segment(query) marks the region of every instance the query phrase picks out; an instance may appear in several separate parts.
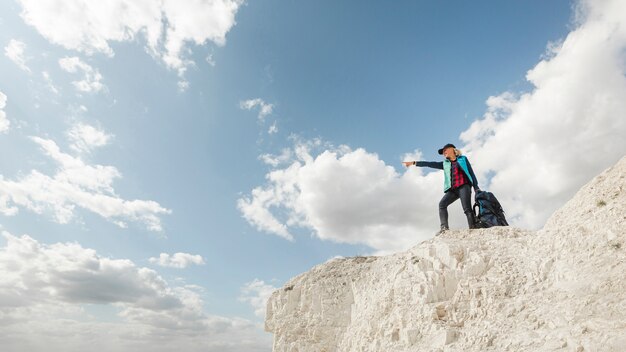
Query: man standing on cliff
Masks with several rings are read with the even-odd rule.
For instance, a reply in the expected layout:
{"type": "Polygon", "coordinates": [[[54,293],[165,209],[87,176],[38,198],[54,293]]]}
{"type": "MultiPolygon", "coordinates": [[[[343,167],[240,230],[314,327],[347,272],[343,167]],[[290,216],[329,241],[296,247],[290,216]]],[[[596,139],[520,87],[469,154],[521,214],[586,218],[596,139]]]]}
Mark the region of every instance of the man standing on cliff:
{"type": "Polygon", "coordinates": [[[406,161],[402,163],[407,167],[414,165],[420,167],[429,167],[444,170],[444,195],[439,204],[440,229],[439,234],[449,229],[447,207],[455,201],[460,198],[463,210],[466,216],[469,229],[475,228],[474,214],[471,205],[471,186],[476,192],[480,191],[476,177],[469,161],[454,145],[449,143],[442,148],[438,150],[439,154],[444,156],[445,160],[441,162],[413,161],[406,161]]]}

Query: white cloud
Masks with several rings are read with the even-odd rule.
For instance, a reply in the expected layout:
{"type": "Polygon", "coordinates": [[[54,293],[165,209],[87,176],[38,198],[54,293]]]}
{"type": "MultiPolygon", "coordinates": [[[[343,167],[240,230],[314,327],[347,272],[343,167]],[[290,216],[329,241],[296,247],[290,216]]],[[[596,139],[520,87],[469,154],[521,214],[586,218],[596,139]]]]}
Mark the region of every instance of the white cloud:
{"type": "Polygon", "coordinates": [[[51,92],[55,94],[59,94],[59,90],[53,83],[49,73],[47,71],[43,71],[42,74],[42,76],[46,84],[46,88],[48,88],[51,92]]]}
{"type": "Polygon", "coordinates": [[[30,68],[26,64],[26,60],[24,56],[24,51],[26,47],[25,43],[21,41],[15,39],[11,39],[8,45],[4,49],[6,58],[7,57],[23,70],[27,72],[31,72],[30,68]]]}
{"type": "Polygon", "coordinates": [[[258,230],[278,235],[288,240],[293,241],[294,237],[289,231],[287,225],[276,218],[270,209],[272,207],[280,207],[284,205],[279,198],[280,196],[280,184],[275,187],[271,187],[263,188],[259,187],[254,189],[250,197],[243,197],[238,200],[237,205],[243,216],[249,223],[255,226],[258,230]]]}
{"type": "Polygon", "coordinates": [[[143,223],[150,231],[162,231],[160,215],[172,213],[168,209],[161,207],[157,202],[148,200],[125,200],[119,197],[115,192],[112,184],[115,179],[122,176],[114,166],[88,165],[81,159],[62,152],[54,141],[37,137],[30,138],[39,145],[44,153],[58,164],[57,172],[53,176],[49,176],[39,171],[35,170],[17,180],[9,180],[0,175],[0,213],[10,216],[18,213],[19,206],[39,214],[46,212],[52,212],[56,221],[60,223],[68,223],[73,217],[77,207],[91,211],[109,220],[122,227],[126,227],[126,221],[135,221],[143,223]]]}
{"type": "MultiPolygon", "coordinates": [[[[239,198],[238,207],[246,220],[260,230],[293,240],[293,231],[298,228],[310,229],[319,239],[356,244],[365,244],[381,252],[405,248],[432,235],[438,227],[437,204],[442,195],[443,180],[439,173],[422,174],[422,169],[413,168],[402,174],[398,174],[393,167],[387,165],[375,155],[362,149],[352,150],[345,146],[329,149],[320,140],[309,142],[296,141],[292,152],[283,151],[280,157],[264,157],[271,163],[284,165],[286,156],[293,155],[293,159],[285,166],[273,170],[266,175],[267,185],[255,188],[250,195],[239,198]],[[326,148],[316,156],[314,151],[326,148]]],[[[458,225],[458,216],[451,214],[451,224],[458,225]]]]}
{"type": "Polygon", "coordinates": [[[268,130],[268,134],[274,134],[278,132],[277,121],[274,121],[272,125],[270,126],[268,130]]]}
{"type": "Polygon", "coordinates": [[[83,74],[83,79],[78,81],[73,81],[72,83],[77,90],[83,92],[98,92],[105,88],[101,81],[103,77],[97,69],[95,69],[77,57],[67,57],[59,59],[59,63],[60,67],[67,72],[74,73],[80,73],[81,70],[83,74]]]}
{"type": "Polygon", "coordinates": [[[181,93],[186,91],[189,87],[190,86],[189,81],[186,80],[181,77],[177,83],[178,89],[181,93]]]}
{"type": "Polygon", "coordinates": [[[180,269],[185,268],[192,264],[201,265],[205,264],[204,260],[201,255],[193,255],[191,254],[178,252],[172,255],[165,253],[161,253],[158,258],[154,257],[149,259],[150,262],[165,267],[179,268],[180,269]]]}
{"type": "Polygon", "coordinates": [[[423,153],[418,149],[417,149],[412,152],[403,154],[399,161],[403,162],[404,161],[414,161],[423,160],[423,153]]]}
{"type": "MultiPolygon", "coordinates": [[[[623,57],[626,49],[626,3],[620,1],[586,2],[579,4],[577,27],[559,44],[549,43],[546,54],[526,76],[535,88],[524,94],[507,93],[487,99],[487,112],[460,135],[482,188],[494,192],[500,200],[512,225],[530,228],[540,228],[552,213],[566,202],[587,181],[623,156],[626,150],[626,62],[623,57]]],[[[308,228],[321,239],[358,244],[365,244],[378,251],[403,249],[433,234],[438,225],[437,205],[442,195],[442,171],[423,173],[426,169],[412,167],[401,175],[374,155],[362,149],[330,148],[315,154],[308,144],[296,143],[291,162],[284,162],[285,157],[263,155],[262,159],[276,168],[266,175],[267,183],[238,200],[238,207],[246,220],[260,230],[292,240],[295,228],[308,228]]],[[[449,210],[452,228],[467,228],[460,205],[457,201],[449,210]]],[[[422,153],[418,150],[403,156],[409,160],[420,160],[422,153]]]]}
{"type": "Polygon", "coordinates": [[[8,243],[0,252],[0,256],[4,269],[8,263],[13,263],[11,272],[2,272],[3,288],[12,288],[13,300],[23,300],[24,306],[50,300],[77,303],[122,303],[138,309],[161,310],[180,308],[191,302],[184,302],[181,298],[155,271],[145,268],[137,268],[130,260],[117,260],[99,257],[93,249],[86,249],[75,243],[59,243],[47,246],[26,235],[17,238],[4,231],[3,236],[8,243]]]}
{"type": "Polygon", "coordinates": [[[95,148],[107,145],[112,136],[93,126],[82,123],[77,123],[66,133],[71,143],[70,148],[77,152],[87,153],[95,148]]]}
{"type": "Polygon", "coordinates": [[[154,270],[138,267],[131,260],[106,258],[99,255],[92,249],[84,248],[76,243],[58,243],[46,245],[26,235],[19,237],[3,232],[7,245],[0,247],[0,335],[0,344],[8,350],[48,351],[53,350],[76,351],[90,349],[125,351],[147,350],[166,351],[177,349],[188,351],[266,351],[271,343],[268,335],[262,333],[254,323],[240,318],[229,318],[210,315],[204,312],[203,302],[198,293],[187,287],[173,287],[154,270]],[[103,319],[89,312],[90,305],[105,308],[115,313],[116,319],[103,319]]]}
{"type": "Polygon", "coordinates": [[[141,0],[137,1],[119,0],[100,2],[85,0],[19,0],[23,10],[21,15],[25,22],[33,27],[49,41],[67,48],[90,54],[98,52],[111,56],[115,53],[109,44],[116,42],[134,41],[139,37],[144,37],[150,53],[159,58],[170,68],[175,69],[181,76],[192,62],[185,57],[187,43],[202,45],[209,41],[219,45],[225,45],[227,32],[235,25],[235,16],[239,8],[243,4],[243,0],[215,0],[211,1],[195,0],[181,2],[173,0],[141,0]]]}
{"type": "Polygon", "coordinates": [[[5,133],[9,130],[10,126],[10,121],[6,118],[6,113],[3,109],[6,107],[7,97],[4,93],[0,92],[0,133],[5,133]]]}
{"type": "Polygon", "coordinates": [[[534,87],[530,92],[519,95],[508,92],[487,100],[488,109],[484,116],[475,122],[460,136],[472,158],[474,169],[483,174],[490,172],[494,175],[488,188],[497,195],[516,225],[534,228],[542,227],[548,217],[592,177],[621,158],[626,152],[626,61],[623,56],[626,48],[626,4],[622,1],[583,1],[578,5],[579,25],[559,43],[549,43],[542,59],[527,75],[527,79],[534,87]]]}
{"type": "Polygon", "coordinates": [[[257,316],[261,318],[265,318],[267,303],[272,294],[277,288],[271,285],[267,284],[263,281],[255,278],[252,282],[247,283],[242,287],[241,292],[240,300],[249,303],[253,308],[257,316]]]}
{"type": "Polygon", "coordinates": [[[273,110],[273,104],[269,104],[259,98],[251,99],[240,102],[240,109],[251,110],[258,107],[259,109],[258,118],[260,122],[264,122],[266,116],[270,115],[273,110]]]}
{"type": "Polygon", "coordinates": [[[205,59],[208,64],[213,67],[215,67],[216,63],[215,59],[213,58],[213,54],[208,54],[205,59]]]}
{"type": "Polygon", "coordinates": [[[289,148],[284,148],[279,155],[266,154],[262,154],[259,158],[261,160],[266,164],[276,167],[282,164],[288,163],[292,160],[293,156],[292,150],[289,148]]]}

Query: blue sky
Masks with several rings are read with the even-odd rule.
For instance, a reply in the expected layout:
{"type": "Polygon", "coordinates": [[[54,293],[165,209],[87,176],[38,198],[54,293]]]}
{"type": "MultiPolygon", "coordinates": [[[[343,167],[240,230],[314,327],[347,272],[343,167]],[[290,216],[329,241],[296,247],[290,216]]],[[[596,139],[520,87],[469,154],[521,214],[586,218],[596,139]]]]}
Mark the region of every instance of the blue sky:
{"type": "MultiPolygon", "coordinates": [[[[95,326],[112,322],[114,332],[140,334],[146,347],[155,342],[146,336],[186,337],[184,329],[167,329],[157,323],[160,314],[186,327],[186,309],[194,311],[193,328],[203,333],[185,342],[189,350],[270,351],[272,337],[262,332],[264,298],[291,277],[333,257],[392,252],[409,247],[433,235],[438,225],[436,205],[441,195],[441,173],[401,167],[401,159],[439,160],[435,151],[449,141],[462,147],[472,162],[482,185],[497,193],[515,226],[537,228],[583,184],[624,154],[624,122],[617,117],[623,110],[623,37],[600,30],[623,22],[623,15],[599,16],[620,4],[561,1],[487,1],[456,3],[442,1],[346,2],[215,1],[213,7],[200,1],[185,3],[141,1],[138,12],[124,0],[99,6],[87,1],[21,1],[0,3],[0,43],[5,50],[0,60],[0,108],[9,124],[0,135],[0,225],[5,234],[1,255],[28,258],[10,251],[28,246],[44,264],[19,273],[49,273],[59,257],[73,264],[88,256],[100,264],[100,270],[79,265],[68,268],[103,286],[99,293],[84,293],[78,281],[40,282],[21,294],[44,298],[36,306],[50,312],[50,324],[71,313],[95,326]],[[544,152],[562,150],[570,141],[578,148],[556,164],[544,152]],[[168,297],[183,308],[179,311],[162,302],[144,306],[145,298],[168,297]],[[112,260],[119,274],[105,274],[106,260],[112,260]],[[133,288],[128,282],[145,279],[145,288],[133,288]],[[115,282],[124,274],[137,280],[115,282]],[[243,342],[232,342],[234,336],[246,336],[243,342]],[[37,252],[27,242],[47,249],[37,252]],[[592,88],[581,96],[583,84],[592,88]]],[[[0,319],[10,330],[0,337],[16,350],[29,339],[33,351],[47,344],[52,328],[44,323],[31,333],[0,319]]],[[[451,207],[451,226],[463,228],[459,204],[451,207]]],[[[2,306],[6,315],[26,321],[35,317],[2,306]]],[[[115,349],[125,350],[133,344],[116,335],[115,349]]],[[[0,288],[10,297],[12,281],[0,288]]],[[[87,341],[73,341],[78,350],[87,341]]]]}

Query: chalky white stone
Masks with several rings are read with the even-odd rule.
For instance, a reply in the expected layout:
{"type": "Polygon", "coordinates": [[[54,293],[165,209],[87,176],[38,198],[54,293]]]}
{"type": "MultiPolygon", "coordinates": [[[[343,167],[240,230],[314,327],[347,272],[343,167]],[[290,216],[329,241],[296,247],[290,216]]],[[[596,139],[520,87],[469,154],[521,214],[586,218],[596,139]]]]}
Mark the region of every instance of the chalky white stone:
{"type": "Polygon", "coordinates": [[[473,230],[453,230],[423,242],[407,251],[386,256],[334,259],[292,279],[282,288],[274,292],[267,305],[265,329],[274,334],[273,352],[305,352],[514,351],[626,351],[626,156],[615,165],[593,179],[547,221],[543,229],[536,231],[507,227],[473,230]]]}

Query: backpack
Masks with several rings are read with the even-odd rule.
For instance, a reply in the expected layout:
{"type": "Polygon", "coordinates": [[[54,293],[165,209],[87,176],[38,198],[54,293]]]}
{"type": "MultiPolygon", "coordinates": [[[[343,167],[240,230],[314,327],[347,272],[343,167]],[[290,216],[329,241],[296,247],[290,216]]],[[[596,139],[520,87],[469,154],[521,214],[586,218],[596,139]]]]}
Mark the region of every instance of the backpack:
{"type": "Polygon", "coordinates": [[[504,215],[504,211],[499,202],[493,193],[485,191],[478,191],[475,195],[475,203],[473,207],[476,228],[488,228],[494,226],[509,226],[504,215]]]}

